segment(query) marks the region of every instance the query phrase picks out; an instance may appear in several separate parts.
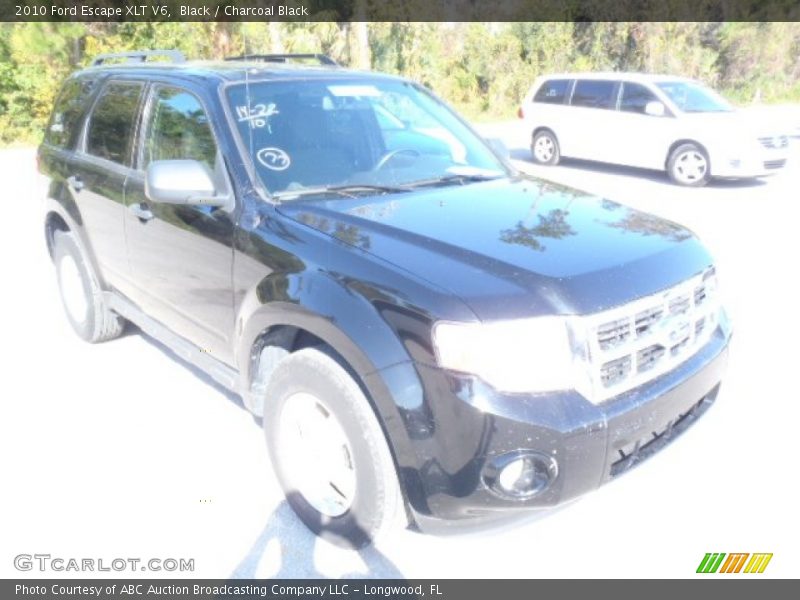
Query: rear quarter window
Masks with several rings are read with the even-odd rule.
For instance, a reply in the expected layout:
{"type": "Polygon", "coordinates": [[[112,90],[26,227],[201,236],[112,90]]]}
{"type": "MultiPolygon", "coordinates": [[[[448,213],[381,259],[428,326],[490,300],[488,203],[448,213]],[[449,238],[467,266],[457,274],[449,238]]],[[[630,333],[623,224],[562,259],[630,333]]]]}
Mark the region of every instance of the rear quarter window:
{"type": "Polygon", "coordinates": [[[83,78],[85,79],[69,79],[63,86],[54,105],[53,112],[44,137],[45,143],[60,148],[71,148],[74,144],[75,138],[87,106],[97,86],[97,79],[83,78]]]}
{"type": "Polygon", "coordinates": [[[556,79],[546,81],[540,86],[535,95],[533,101],[540,103],[563,104],[568,93],[569,87],[571,80],[565,79],[556,79]]]}

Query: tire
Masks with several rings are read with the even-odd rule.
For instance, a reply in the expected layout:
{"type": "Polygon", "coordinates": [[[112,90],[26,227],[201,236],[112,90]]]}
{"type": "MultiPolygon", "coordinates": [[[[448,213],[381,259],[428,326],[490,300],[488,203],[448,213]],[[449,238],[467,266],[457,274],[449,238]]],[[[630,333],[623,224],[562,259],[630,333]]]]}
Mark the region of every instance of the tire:
{"type": "Polygon", "coordinates": [[[534,162],[538,164],[549,165],[557,165],[560,160],[560,149],[558,141],[554,133],[549,130],[542,130],[533,135],[531,146],[531,154],[534,162]]]}
{"type": "Polygon", "coordinates": [[[53,258],[56,269],[61,299],[68,320],[75,331],[82,339],[91,343],[103,342],[120,336],[124,330],[125,321],[108,308],[99,285],[73,235],[69,232],[58,230],[53,234],[53,258]]]}
{"type": "Polygon", "coordinates": [[[670,178],[676,184],[689,187],[700,187],[705,185],[711,180],[711,166],[707,152],[701,147],[694,143],[684,143],[675,148],[671,153],[667,162],[667,171],[670,178]]]}
{"type": "Polygon", "coordinates": [[[302,349],[286,357],[275,367],[265,391],[264,429],[271,462],[290,505],[304,524],[317,535],[339,546],[358,549],[365,546],[385,533],[405,523],[404,505],[392,457],[383,432],[370,404],[358,385],[348,373],[330,354],[326,347],[302,349]]]}

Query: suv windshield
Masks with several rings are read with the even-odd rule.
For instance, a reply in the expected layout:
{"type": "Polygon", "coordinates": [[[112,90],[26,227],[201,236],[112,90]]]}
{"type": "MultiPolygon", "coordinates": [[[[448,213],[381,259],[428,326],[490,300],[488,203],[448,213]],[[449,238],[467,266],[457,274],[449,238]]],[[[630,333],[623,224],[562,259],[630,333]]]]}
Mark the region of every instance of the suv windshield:
{"type": "Polygon", "coordinates": [[[710,89],[697,83],[676,81],[677,82],[660,82],[656,84],[683,112],[728,112],[733,110],[732,106],[723,98],[710,89]]]}
{"type": "Polygon", "coordinates": [[[507,170],[489,148],[443,104],[418,86],[404,81],[305,80],[238,84],[227,88],[227,99],[241,139],[266,190],[281,199],[320,194],[389,193],[407,191],[415,186],[458,184],[508,175],[507,170]]]}

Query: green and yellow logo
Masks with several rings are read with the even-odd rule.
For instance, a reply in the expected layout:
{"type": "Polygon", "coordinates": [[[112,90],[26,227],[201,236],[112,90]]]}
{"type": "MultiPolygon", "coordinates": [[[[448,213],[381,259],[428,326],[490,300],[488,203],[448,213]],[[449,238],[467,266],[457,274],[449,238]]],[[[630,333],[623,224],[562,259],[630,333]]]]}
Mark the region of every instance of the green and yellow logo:
{"type": "Polygon", "coordinates": [[[733,553],[729,554],[723,553],[706,553],[696,570],[697,573],[763,573],[770,561],[773,555],[772,553],[733,553]]]}

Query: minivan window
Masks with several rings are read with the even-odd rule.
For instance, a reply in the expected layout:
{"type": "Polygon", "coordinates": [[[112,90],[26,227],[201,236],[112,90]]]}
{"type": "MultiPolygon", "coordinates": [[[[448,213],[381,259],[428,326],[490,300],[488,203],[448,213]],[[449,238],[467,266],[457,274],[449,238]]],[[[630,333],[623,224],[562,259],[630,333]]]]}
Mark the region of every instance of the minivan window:
{"type": "Polygon", "coordinates": [[[576,84],[572,97],[571,105],[594,108],[613,108],[614,104],[614,97],[615,83],[612,81],[596,80],[579,80],[576,84]]]}
{"type": "Polygon", "coordinates": [[[620,104],[621,111],[645,114],[645,108],[648,102],[659,100],[646,86],[637,83],[627,82],[623,82],[623,87],[620,104]]]}
{"type": "Polygon", "coordinates": [[[213,171],[216,162],[217,148],[207,115],[199,99],[187,91],[169,87],[160,87],[155,92],[150,115],[150,122],[144,142],[143,168],[153,161],[162,160],[187,159],[197,160],[205,164],[213,171]]]}
{"type": "Polygon", "coordinates": [[[106,86],[96,104],[90,119],[86,140],[86,152],[91,155],[125,165],[129,164],[129,148],[143,84],[135,82],[111,82],[106,86]]]}
{"type": "Polygon", "coordinates": [[[85,110],[86,104],[95,88],[96,80],[91,78],[83,79],[73,79],[66,82],[55,104],[55,109],[45,135],[45,143],[62,148],[67,147],[73,141],[74,133],[85,110]]]}
{"type": "Polygon", "coordinates": [[[544,82],[537,91],[534,98],[534,102],[559,104],[563,104],[569,88],[570,80],[564,79],[555,79],[544,82]]]}

